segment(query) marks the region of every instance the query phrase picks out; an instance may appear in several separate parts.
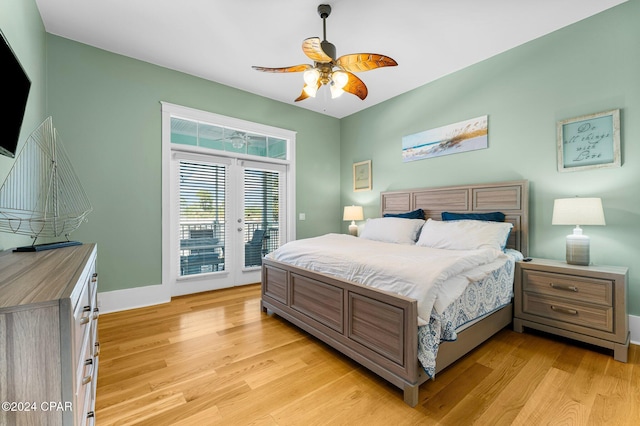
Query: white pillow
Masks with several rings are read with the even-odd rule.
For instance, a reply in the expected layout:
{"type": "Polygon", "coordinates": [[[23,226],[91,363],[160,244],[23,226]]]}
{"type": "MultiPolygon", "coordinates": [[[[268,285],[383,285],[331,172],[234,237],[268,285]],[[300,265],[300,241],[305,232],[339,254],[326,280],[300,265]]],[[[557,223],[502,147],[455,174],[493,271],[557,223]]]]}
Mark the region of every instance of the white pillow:
{"type": "Polygon", "coordinates": [[[419,239],[415,245],[435,248],[461,250],[471,250],[483,247],[492,247],[501,250],[503,250],[512,227],[512,223],[508,222],[496,222],[472,220],[439,221],[428,219],[422,229],[419,239]]]}
{"type": "Polygon", "coordinates": [[[401,244],[409,244],[413,245],[418,237],[418,233],[425,221],[421,219],[410,219],[390,217],[367,219],[364,228],[360,234],[360,238],[378,241],[401,244]]]}

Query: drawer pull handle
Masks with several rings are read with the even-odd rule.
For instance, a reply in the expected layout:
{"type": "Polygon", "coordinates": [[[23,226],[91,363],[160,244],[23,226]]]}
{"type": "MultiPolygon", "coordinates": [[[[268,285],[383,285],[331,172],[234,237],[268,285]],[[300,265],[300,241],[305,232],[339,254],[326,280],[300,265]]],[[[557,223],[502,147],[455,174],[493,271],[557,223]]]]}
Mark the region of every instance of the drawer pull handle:
{"type": "Polygon", "coordinates": [[[571,309],[561,307],[557,307],[557,306],[552,305],[550,306],[553,311],[562,313],[570,315],[578,315],[578,311],[571,309]]]}
{"type": "Polygon", "coordinates": [[[95,308],[93,312],[93,319],[95,320],[99,318],[99,308],[95,308]]]}
{"type": "Polygon", "coordinates": [[[91,282],[96,282],[97,280],[98,274],[96,273],[95,272],[92,276],[91,282]]]}
{"type": "Polygon", "coordinates": [[[100,354],[100,342],[96,342],[94,345],[94,357],[98,357],[100,354]]]}
{"type": "Polygon", "coordinates": [[[549,284],[552,288],[560,290],[576,292],[578,292],[578,288],[576,286],[572,286],[556,284],[552,282],[552,283],[549,284]]]}
{"type": "Polygon", "coordinates": [[[87,313],[87,315],[85,316],[83,315],[80,319],[80,324],[82,325],[86,325],[90,320],[90,315],[91,307],[89,306],[84,306],[83,310],[83,314],[87,313]]]}
{"type": "Polygon", "coordinates": [[[84,363],[85,366],[90,366],[89,374],[88,375],[83,377],[82,381],[82,385],[85,385],[91,382],[93,374],[93,363],[92,359],[86,359],[84,363]]]}

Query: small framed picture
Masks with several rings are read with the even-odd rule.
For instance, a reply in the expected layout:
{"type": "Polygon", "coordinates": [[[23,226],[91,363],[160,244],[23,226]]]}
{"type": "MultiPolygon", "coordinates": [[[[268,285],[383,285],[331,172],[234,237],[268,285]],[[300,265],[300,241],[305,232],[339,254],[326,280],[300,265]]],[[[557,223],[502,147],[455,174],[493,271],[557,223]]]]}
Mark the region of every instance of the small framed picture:
{"type": "Polygon", "coordinates": [[[367,160],[353,164],[353,189],[355,192],[362,191],[368,191],[372,189],[371,164],[371,160],[367,160]]]}
{"type": "Polygon", "coordinates": [[[577,171],[600,168],[621,167],[620,140],[620,109],[607,111],[578,117],[557,122],[557,151],[558,171],[563,172],[577,171]]]}

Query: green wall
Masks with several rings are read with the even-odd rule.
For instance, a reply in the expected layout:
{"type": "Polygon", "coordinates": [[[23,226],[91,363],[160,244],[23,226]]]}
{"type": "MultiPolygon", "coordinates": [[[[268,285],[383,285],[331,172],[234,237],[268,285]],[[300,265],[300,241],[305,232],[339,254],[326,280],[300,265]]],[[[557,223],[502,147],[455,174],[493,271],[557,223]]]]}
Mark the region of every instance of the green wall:
{"type": "MultiPolygon", "coordinates": [[[[45,48],[46,34],[38,11],[34,1],[15,0],[3,0],[0,4],[0,27],[31,81],[29,97],[19,139],[18,150],[21,148],[31,131],[37,127],[45,117],[46,97],[45,48]]],[[[0,233],[0,250],[22,245],[31,244],[32,240],[28,236],[24,236],[7,233],[0,233]]],[[[0,155],[0,186],[5,179],[14,163],[14,159],[0,155]]],[[[11,90],[5,86],[2,90],[11,90]]],[[[10,105],[6,105],[2,108],[10,108],[10,105]]]]}
{"type": "Polygon", "coordinates": [[[408,188],[525,179],[530,180],[530,255],[564,260],[565,236],[571,232],[571,226],[551,226],[553,199],[578,195],[602,197],[607,224],[603,227],[585,227],[585,233],[591,237],[591,258],[594,263],[630,266],[630,313],[640,316],[640,269],[634,263],[640,256],[640,101],[640,0],[632,0],[624,4],[448,76],[359,113],[341,120],[341,138],[342,204],[364,204],[366,217],[379,216],[379,191],[408,188]],[[621,109],[621,127],[622,167],[560,174],[556,165],[556,121],[615,108],[621,109]],[[401,138],[406,135],[476,117],[489,115],[489,149],[405,163],[401,160],[401,138]],[[353,162],[372,159],[373,191],[356,193],[352,192],[351,169],[353,162]]]}
{"type": "Polygon", "coordinates": [[[190,107],[296,131],[297,211],[306,213],[306,220],[297,223],[297,237],[303,237],[336,231],[336,218],[340,210],[339,120],[171,70],[128,58],[49,34],[47,61],[49,111],[94,208],[88,219],[73,235],[74,239],[97,242],[99,246],[99,270],[101,274],[101,292],[157,284],[161,283],[161,101],[190,107]]]}

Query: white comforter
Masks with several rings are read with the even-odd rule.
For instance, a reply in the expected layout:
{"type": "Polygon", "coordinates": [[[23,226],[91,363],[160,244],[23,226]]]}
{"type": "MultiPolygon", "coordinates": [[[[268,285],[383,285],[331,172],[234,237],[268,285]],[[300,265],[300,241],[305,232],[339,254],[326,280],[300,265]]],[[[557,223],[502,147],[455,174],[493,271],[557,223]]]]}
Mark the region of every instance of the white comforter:
{"type": "Polygon", "coordinates": [[[395,244],[373,241],[342,234],[329,234],[322,236],[288,242],[265,257],[311,270],[343,278],[351,281],[409,297],[417,300],[419,321],[419,325],[428,324],[431,312],[435,308],[440,314],[451,303],[462,294],[468,283],[478,281],[505,263],[508,258],[502,251],[489,248],[474,250],[448,250],[408,245],[395,244]]]}

